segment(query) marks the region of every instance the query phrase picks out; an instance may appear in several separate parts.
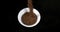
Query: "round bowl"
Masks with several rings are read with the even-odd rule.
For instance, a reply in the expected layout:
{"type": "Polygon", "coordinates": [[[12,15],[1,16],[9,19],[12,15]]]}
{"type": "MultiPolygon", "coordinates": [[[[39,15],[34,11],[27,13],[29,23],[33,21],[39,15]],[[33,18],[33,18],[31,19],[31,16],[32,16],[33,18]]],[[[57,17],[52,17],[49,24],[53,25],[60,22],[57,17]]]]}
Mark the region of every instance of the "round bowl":
{"type": "Polygon", "coordinates": [[[29,9],[30,8],[25,8],[21,10],[18,14],[18,20],[21,25],[27,27],[33,27],[37,25],[40,21],[41,17],[40,13],[38,12],[39,11],[33,8],[33,14],[34,12],[37,17],[37,21],[32,25],[27,25],[23,23],[21,19],[23,14],[27,13],[25,12],[30,12],[29,9]]]}

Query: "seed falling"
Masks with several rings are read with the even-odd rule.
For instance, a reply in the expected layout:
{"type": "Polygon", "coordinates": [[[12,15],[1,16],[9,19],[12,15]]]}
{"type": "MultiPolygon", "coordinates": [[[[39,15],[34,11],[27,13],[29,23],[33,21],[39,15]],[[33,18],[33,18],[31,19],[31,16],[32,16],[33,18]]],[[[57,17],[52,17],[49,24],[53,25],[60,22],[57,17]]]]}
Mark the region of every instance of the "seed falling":
{"type": "Polygon", "coordinates": [[[33,9],[32,0],[28,0],[28,7],[30,11],[31,12],[27,12],[21,17],[23,18],[21,18],[23,23],[27,25],[33,25],[37,20],[37,16],[33,13],[33,9]]]}

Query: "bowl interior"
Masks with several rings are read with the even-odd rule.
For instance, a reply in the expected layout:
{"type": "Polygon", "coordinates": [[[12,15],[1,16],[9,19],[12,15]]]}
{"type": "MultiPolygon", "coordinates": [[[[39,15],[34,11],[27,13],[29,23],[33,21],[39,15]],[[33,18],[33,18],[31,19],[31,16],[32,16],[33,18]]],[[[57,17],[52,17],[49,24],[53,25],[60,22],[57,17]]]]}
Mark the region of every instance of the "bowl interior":
{"type": "Polygon", "coordinates": [[[33,13],[35,13],[37,17],[37,20],[35,24],[31,25],[25,25],[22,21],[21,19],[23,14],[27,13],[25,12],[30,12],[29,9],[30,8],[25,8],[21,10],[18,14],[18,20],[20,24],[26,27],[33,27],[37,25],[40,21],[41,17],[39,12],[37,11],[39,10],[33,9],[33,13]]]}

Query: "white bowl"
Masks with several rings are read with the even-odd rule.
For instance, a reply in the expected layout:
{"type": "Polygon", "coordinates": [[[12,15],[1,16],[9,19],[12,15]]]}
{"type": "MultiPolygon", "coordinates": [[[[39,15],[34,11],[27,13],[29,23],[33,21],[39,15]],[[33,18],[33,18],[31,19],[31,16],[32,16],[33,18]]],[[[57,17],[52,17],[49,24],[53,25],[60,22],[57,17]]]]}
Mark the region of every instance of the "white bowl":
{"type": "Polygon", "coordinates": [[[27,25],[22,22],[21,18],[24,13],[29,12],[30,12],[29,9],[30,8],[25,8],[21,10],[18,14],[18,20],[20,24],[26,27],[33,27],[37,25],[40,21],[41,17],[40,13],[38,12],[39,11],[33,8],[33,13],[35,13],[37,17],[37,20],[35,24],[31,25],[27,25]]]}

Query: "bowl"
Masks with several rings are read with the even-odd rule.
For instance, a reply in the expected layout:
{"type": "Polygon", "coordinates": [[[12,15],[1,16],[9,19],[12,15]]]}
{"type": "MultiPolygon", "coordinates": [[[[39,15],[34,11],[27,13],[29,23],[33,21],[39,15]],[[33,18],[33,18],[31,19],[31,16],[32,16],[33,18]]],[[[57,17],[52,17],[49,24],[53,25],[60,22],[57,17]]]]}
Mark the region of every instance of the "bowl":
{"type": "Polygon", "coordinates": [[[20,10],[18,14],[18,20],[21,25],[25,27],[33,27],[37,25],[40,21],[41,17],[40,13],[38,12],[39,11],[33,8],[33,14],[34,12],[37,17],[37,21],[32,25],[27,25],[23,23],[21,19],[22,17],[26,12],[30,12],[29,8],[23,8],[25,9],[20,10]]]}

